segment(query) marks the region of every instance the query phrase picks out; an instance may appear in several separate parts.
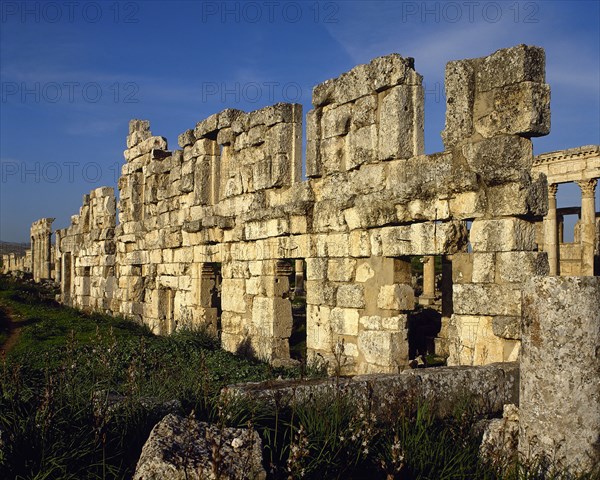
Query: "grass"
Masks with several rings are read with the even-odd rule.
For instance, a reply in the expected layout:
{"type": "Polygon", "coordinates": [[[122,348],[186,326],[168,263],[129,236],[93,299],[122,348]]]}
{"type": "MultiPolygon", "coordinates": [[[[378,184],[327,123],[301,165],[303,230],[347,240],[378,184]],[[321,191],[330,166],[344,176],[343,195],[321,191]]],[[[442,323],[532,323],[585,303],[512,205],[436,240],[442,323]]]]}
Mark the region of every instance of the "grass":
{"type": "Polygon", "coordinates": [[[154,336],[144,327],[127,320],[96,314],[89,314],[61,306],[52,300],[53,292],[0,278],[0,305],[10,310],[17,327],[21,329],[18,341],[0,367],[0,433],[5,445],[0,451],[0,478],[40,479],[45,478],[130,478],[142,446],[154,424],[165,414],[165,404],[174,401],[183,414],[194,410],[200,418],[214,418],[220,389],[227,384],[294,375],[294,371],[273,369],[267,364],[239,357],[219,349],[217,340],[205,332],[184,331],[168,337],[154,336]],[[110,407],[109,398],[118,398],[117,407],[110,407]]]}
{"type": "MultiPolygon", "coordinates": [[[[219,395],[221,388],[227,384],[299,375],[295,370],[274,369],[262,362],[242,358],[219,349],[217,339],[202,331],[182,331],[168,337],[153,336],[147,329],[128,320],[61,307],[52,300],[54,292],[0,277],[0,306],[9,312],[21,331],[17,343],[0,364],[0,479],[129,479],[132,475],[142,447],[152,427],[169,411],[224,425],[254,427],[262,437],[264,465],[271,479],[412,479],[558,480],[564,477],[542,465],[514,465],[503,470],[481,463],[478,453],[481,435],[474,426],[481,416],[465,402],[449,419],[436,419],[428,405],[416,399],[398,398],[390,409],[398,414],[384,423],[374,417],[372,401],[367,390],[357,399],[341,389],[326,397],[316,395],[300,406],[268,408],[251,400],[235,401],[219,395]]],[[[581,479],[599,478],[591,475],[581,479]]]]}

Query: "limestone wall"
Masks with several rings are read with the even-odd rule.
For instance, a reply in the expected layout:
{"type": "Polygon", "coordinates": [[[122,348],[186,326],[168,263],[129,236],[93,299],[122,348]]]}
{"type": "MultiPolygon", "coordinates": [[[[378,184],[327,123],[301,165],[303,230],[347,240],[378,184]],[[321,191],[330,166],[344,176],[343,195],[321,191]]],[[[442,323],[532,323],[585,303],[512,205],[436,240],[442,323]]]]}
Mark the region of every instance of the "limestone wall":
{"type": "Polygon", "coordinates": [[[61,301],[72,306],[88,310],[118,313],[119,297],[117,289],[115,270],[115,239],[116,206],[113,188],[101,187],[84,196],[83,203],[78,215],[72,216],[70,226],[57,232],[57,271],[56,280],[61,283],[61,301]]]}
{"type": "Polygon", "coordinates": [[[8,254],[3,254],[1,258],[1,264],[0,273],[4,274],[8,274],[12,272],[32,272],[32,257],[31,250],[29,249],[25,251],[25,255],[18,255],[14,253],[8,254]]]}
{"type": "Polygon", "coordinates": [[[308,359],[324,359],[345,373],[396,372],[408,365],[409,341],[418,310],[411,264],[419,256],[441,256],[441,325],[437,345],[449,355],[449,364],[479,364],[516,359],[519,349],[522,283],[527,276],[547,273],[546,255],[537,251],[534,224],[547,211],[546,177],[530,173],[533,159],[530,137],[547,133],[549,126],[549,88],[544,82],[544,50],[520,45],[483,58],[449,63],[446,71],[447,107],[444,153],[423,154],[423,90],[412,60],[394,54],[374,60],[313,88],[313,108],[307,115],[306,181],[301,177],[301,106],[281,103],[250,113],[230,109],[209,117],[179,136],[179,150],[170,151],[165,138],[152,135],[148,121],[131,120],[119,190],[119,222],[115,228],[114,197],[108,189],[94,190],[69,228],[60,232],[57,250],[62,268],[63,301],[74,305],[111,311],[145,322],[157,333],[168,333],[184,325],[207,325],[220,333],[222,344],[228,351],[245,350],[272,361],[287,361],[297,320],[295,299],[304,293],[295,279],[306,275],[306,346],[308,359]]]}

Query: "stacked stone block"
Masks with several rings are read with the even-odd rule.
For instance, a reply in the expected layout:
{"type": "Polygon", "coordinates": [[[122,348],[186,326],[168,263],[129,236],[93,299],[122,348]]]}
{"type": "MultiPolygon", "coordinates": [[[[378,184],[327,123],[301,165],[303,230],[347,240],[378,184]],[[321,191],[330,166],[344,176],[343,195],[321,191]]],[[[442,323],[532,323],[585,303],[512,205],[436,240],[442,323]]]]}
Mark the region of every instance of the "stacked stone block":
{"type": "Polygon", "coordinates": [[[549,128],[549,88],[545,84],[543,50],[522,45],[482,58],[449,63],[446,75],[448,98],[444,153],[423,154],[423,89],[413,61],[395,54],[375,59],[313,89],[313,109],[307,115],[306,181],[301,181],[301,144],[302,113],[299,105],[279,104],[250,113],[230,109],[209,117],[179,136],[179,150],[169,151],[166,139],[152,135],[148,121],[131,120],[119,190],[119,224],[114,230],[114,258],[101,257],[102,227],[82,227],[89,210],[98,210],[91,197],[60,241],[60,256],[73,252],[74,284],[63,290],[63,298],[75,294],[75,305],[107,308],[146,323],[156,333],[169,333],[181,327],[204,325],[220,333],[222,345],[230,351],[248,351],[271,362],[288,360],[292,322],[290,266],[306,261],[306,337],[308,359],[324,359],[342,373],[396,372],[408,364],[408,318],[416,309],[410,266],[412,256],[442,256],[444,286],[440,343],[450,353],[449,363],[484,363],[515,359],[519,348],[520,294],[525,277],[547,272],[546,256],[537,252],[534,225],[546,211],[547,189],[544,175],[531,175],[532,157],[531,136],[546,134],[549,128]],[[100,275],[101,265],[116,287],[98,282],[86,286],[84,277],[100,275]]]}
{"type": "Polygon", "coordinates": [[[72,217],[70,226],[56,232],[56,280],[61,286],[61,297],[63,302],[82,309],[114,313],[118,313],[118,293],[117,289],[115,245],[116,203],[113,189],[108,187],[100,187],[85,195],[78,215],[72,217]]]}
{"type": "Polygon", "coordinates": [[[518,355],[520,334],[519,323],[521,315],[520,298],[523,282],[531,276],[549,274],[546,254],[537,251],[535,224],[547,210],[545,176],[531,173],[533,158],[530,137],[548,134],[550,126],[549,100],[550,90],[545,83],[544,52],[539,48],[520,45],[479,59],[450,62],[446,70],[447,102],[446,128],[442,135],[447,149],[477,177],[478,191],[454,201],[462,206],[461,216],[472,221],[469,236],[472,252],[456,264],[459,270],[468,264],[468,271],[460,271],[454,276],[459,277],[453,291],[453,314],[450,328],[454,328],[454,344],[450,346],[450,363],[480,363],[515,360],[518,355]]]}

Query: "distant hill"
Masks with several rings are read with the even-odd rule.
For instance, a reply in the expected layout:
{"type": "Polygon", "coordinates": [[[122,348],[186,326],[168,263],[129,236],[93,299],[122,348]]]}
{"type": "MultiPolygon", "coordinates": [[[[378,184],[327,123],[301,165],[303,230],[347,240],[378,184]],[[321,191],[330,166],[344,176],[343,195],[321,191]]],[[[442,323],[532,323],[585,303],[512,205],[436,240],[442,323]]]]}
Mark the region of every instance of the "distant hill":
{"type": "Polygon", "coordinates": [[[17,243],[0,241],[0,255],[14,253],[18,255],[24,255],[26,250],[31,246],[25,243],[17,243]]]}

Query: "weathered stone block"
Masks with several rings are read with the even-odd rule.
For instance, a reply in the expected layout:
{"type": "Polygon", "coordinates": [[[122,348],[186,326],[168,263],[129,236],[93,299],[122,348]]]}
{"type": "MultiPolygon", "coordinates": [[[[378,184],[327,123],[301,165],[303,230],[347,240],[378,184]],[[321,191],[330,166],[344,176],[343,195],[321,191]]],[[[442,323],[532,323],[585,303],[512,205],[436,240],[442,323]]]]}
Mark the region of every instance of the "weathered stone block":
{"type": "Polygon", "coordinates": [[[445,127],[442,136],[446,149],[450,149],[462,141],[470,138],[473,132],[473,108],[475,96],[475,80],[474,63],[472,60],[451,61],[446,65],[445,76],[446,102],[446,114],[445,127]]]}
{"type": "Polygon", "coordinates": [[[386,310],[392,310],[409,311],[414,310],[415,304],[415,300],[414,291],[412,287],[408,285],[397,285],[385,285],[380,287],[377,302],[377,307],[386,310]]]}
{"type": "Polygon", "coordinates": [[[536,249],[535,236],[535,224],[516,218],[505,218],[494,220],[477,220],[473,221],[470,232],[470,242],[474,252],[502,252],[520,250],[530,251],[536,249]]]}
{"type": "Polygon", "coordinates": [[[396,227],[388,227],[381,229],[380,234],[383,255],[392,257],[406,255],[433,255],[455,253],[466,247],[466,239],[467,235],[466,226],[461,222],[447,222],[439,223],[428,222],[396,227]]]}
{"type": "Polygon", "coordinates": [[[309,281],[306,282],[306,290],[307,294],[306,298],[307,304],[333,306],[336,304],[336,287],[328,282],[309,281]]]}
{"type": "Polygon", "coordinates": [[[310,178],[313,177],[320,177],[322,172],[320,141],[321,135],[321,109],[317,109],[315,110],[310,110],[306,115],[306,176],[310,178]]]}
{"type": "Polygon", "coordinates": [[[363,230],[355,230],[349,233],[349,253],[351,257],[360,258],[369,257],[371,254],[370,246],[371,248],[369,233],[363,230]]]}
{"type": "Polygon", "coordinates": [[[496,316],[492,318],[492,328],[494,335],[506,339],[521,340],[521,318],[513,316],[496,316]]]}
{"type": "Polygon", "coordinates": [[[350,131],[345,138],[345,148],[347,152],[345,170],[350,170],[366,163],[375,161],[377,158],[378,140],[377,125],[367,125],[358,129],[350,131]]]}
{"type": "Polygon", "coordinates": [[[380,125],[378,150],[380,160],[385,160],[397,158],[409,158],[424,152],[423,127],[424,92],[421,86],[397,86],[383,93],[380,110],[380,125]]]}
{"type": "Polygon", "coordinates": [[[287,338],[291,335],[292,327],[292,315],[291,304],[288,299],[267,297],[254,297],[252,305],[252,321],[258,328],[262,336],[271,336],[283,338],[287,338]]]}
{"type": "Polygon", "coordinates": [[[353,280],[356,266],[356,260],[348,258],[344,259],[339,259],[333,258],[328,260],[327,273],[327,278],[329,281],[340,282],[349,282],[353,280]]]}
{"type": "Polygon", "coordinates": [[[350,335],[355,336],[358,334],[359,314],[357,310],[353,308],[342,308],[336,307],[331,310],[330,319],[333,333],[339,335],[350,335]]]}
{"type": "Polygon", "coordinates": [[[393,367],[398,368],[408,363],[408,349],[407,332],[366,331],[361,331],[358,336],[358,347],[360,352],[364,357],[366,362],[373,364],[393,367]]]}
{"type": "Polygon", "coordinates": [[[335,107],[327,106],[323,108],[321,121],[322,123],[322,138],[330,138],[335,136],[346,135],[349,129],[351,115],[352,113],[352,108],[351,104],[346,104],[335,107]]]}
{"type": "Polygon", "coordinates": [[[522,45],[496,51],[493,54],[481,59],[477,65],[476,80],[477,92],[485,92],[496,88],[523,82],[528,82],[545,83],[545,54],[543,49],[539,47],[522,45]]]}
{"type": "Polygon", "coordinates": [[[548,461],[560,465],[565,474],[574,476],[600,466],[600,445],[598,441],[600,433],[600,359],[599,353],[600,336],[600,277],[557,277],[534,277],[525,287],[523,294],[524,312],[522,326],[523,349],[521,359],[519,452],[532,460],[548,461]]]}
{"type": "Polygon", "coordinates": [[[365,304],[364,292],[364,288],[362,285],[350,284],[343,284],[338,286],[336,297],[336,304],[338,307],[359,308],[364,308],[365,304]]]}
{"type": "Polygon", "coordinates": [[[521,316],[521,293],[518,287],[508,285],[486,284],[455,284],[453,287],[453,306],[455,314],[474,315],[488,315],[517,316],[521,316]]]}
{"type": "Polygon", "coordinates": [[[450,354],[448,361],[449,365],[483,365],[498,362],[517,360],[519,350],[518,345],[514,349],[514,344],[509,341],[500,338],[493,334],[492,317],[483,315],[479,316],[453,314],[451,322],[457,333],[454,342],[449,346],[450,354]]]}
{"type": "Polygon", "coordinates": [[[501,252],[496,255],[496,272],[495,283],[520,283],[525,281],[534,276],[545,276],[549,274],[549,267],[547,253],[543,252],[501,252]]]}
{"type": "Polygon", "coordinates": [[[533,161],[532,145],[530,140],[515,136],[499,136],[477,142],[465,144],[462,148],[462,152],[470,168],[481,177],[482,181],[487,185],[498,185],[511,182],[521,182],[527,180],[533,161]]]}
{"type": "Polygon", "coordinates": [[[544,84],[529,82],[521,83],[495,89],[493,91],[478,95],[475,104],[475,130],[485,138],[503,134],[515,134],[527,137],[533,137],[547,135],[550,131],[550,87],[544,84]]]}
{"type": "Polygon", "coordinates": [[[194,134],[194,130],[190,129],[179,135],[178,139],[178,143],[179,147],[184,148],[187,146],[192,145],[194,144],[196,140],[194,134]]]}
{"type": "Polygon", "coordinates": [[[246,313],[245,283],[245,279],[239,279],[223,278],[222,283],[222,310],[227,311],[241,313],[246,313]]]}
{"type": "Polygon", "coordinates": [[[495,275],[495,254],[491,253],[474,253],[472,256],[472,282],[477,283],[494,283],[495,275]]]}
{"type": "Polygon", "coordinates": [[[332,329],[330,319],[330,308],[325,306],[309,305],[307,307],[307,349],[320,350],[330,352],[332,349],[332,329]]]}
{"type": "Polygon", "coordinates": [[[320,154],[322,169],[323,167],[322,173],[327,174],[344,171],[345,167],[345,153],[346,155],[345,141],[343,137],[331,137],[320,141],[320,154]]]}

